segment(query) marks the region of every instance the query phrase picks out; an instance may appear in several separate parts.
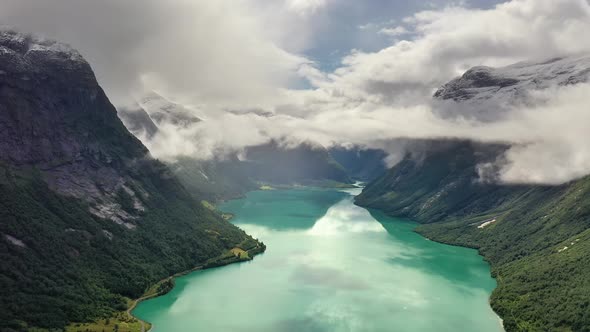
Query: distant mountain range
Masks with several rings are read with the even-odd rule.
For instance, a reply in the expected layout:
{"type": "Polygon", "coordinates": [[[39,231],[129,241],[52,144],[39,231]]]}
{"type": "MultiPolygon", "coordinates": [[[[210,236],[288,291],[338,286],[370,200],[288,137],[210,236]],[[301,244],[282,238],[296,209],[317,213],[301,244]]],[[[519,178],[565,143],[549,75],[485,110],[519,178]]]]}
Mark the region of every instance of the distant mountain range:
{"type": "MultiPolygon", "coordinates": [[[[196,157],[186,156],[179,157],[168,165],[190,191],[198,197],[213,201],[241,196],[246,192],[264,185],[274,186],[297,185],[344,186],[358,180],[367,180],[386,170],[383,159],[387,156],[381,150],[373,150],[356,147],[344,148],[335,147],[328,149],[318,144],[307,142],[295,144],[278,140],[272,140],[265,144],[247,147],[241,151],[220,156],[210,160],[202,160],[196,157]]],[[[169,125],[185,127],[200,122],[199,118],[190,115],[190,111],[178,104],[174,103],[155,93],[151,93],[138,103],[135,108],[119,108],[118,114],[129,130],[137,136],[146,139],[153,139],[162,125],[169,125]]],[[[232,114],[242,114],[233,111],[232,114]]]]}

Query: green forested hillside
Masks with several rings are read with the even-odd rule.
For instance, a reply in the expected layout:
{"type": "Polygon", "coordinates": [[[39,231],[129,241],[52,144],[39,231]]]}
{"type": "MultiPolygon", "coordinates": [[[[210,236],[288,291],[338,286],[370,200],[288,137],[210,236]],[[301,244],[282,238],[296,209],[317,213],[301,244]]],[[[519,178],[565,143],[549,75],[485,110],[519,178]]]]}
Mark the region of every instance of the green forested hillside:
{"type": "Polygon", "coordinates": [[[27,331],[34,327],[60,329],[70,322],[81,322],[107,317],[128,307],[125,297],[137,298],[153,283],[170,275],[207,263],[237,247],[256,242],[241,230],[226,221],[217,213],[205,207],[188,193],[167,167],[150,156],[148,151],[124,126],[118,118],[115,109],[99,86],[89,65],[80,54],[66,45],[13,32],[0,30],[0,158],[0,331],[27,331]]]}
{"type": "Polygon", "coordinates": [[[62,327],[69,322],[85,321],[108,316],[127,307],[123,297],[137,298],[153,283],[172,274],[192,268],[226,252],[249,238],[245,233],[228,223],[215,213],[195,202],[174,179],[170,179],[165,168],[156,169],[147,165],[131,175],[148,188],[141,199],[146,208],[136,229],[131,230],[88,213],[88,204],[82,201],[61,196],[53,192],[35,175],[21,174],[2,167],[0,181],[0,234],[3,238],[0,242],[0,331],[10,328],[18,331],[28,326],[47,327],[62,327]],[[21,246],[5,240],[6,235],[23,242],[21,246]]]}
{"type": "Polygon", "coordinates": [[[197,198],[204,199],[213,202],[240,197],[248,191],[258,189],[259,185],[245,171],[243,163],[234,158],[227,160],[216,161],[212,160],[197,160],[193,158],[180,158],[169,165],[172,171],[179,179],[191,194],[197,198]]]}
{"type": "Polygon", "coordinates": [[[357,204],[383,210],[392,215],[407,217],[422,222],[417,231],[437,241],[476,248],[492,264],[492,272],[499,282],[491,298],[492,307],[504,320],[506,331],[590,331],[590,176],[561,186],[510,186],[478,182],[476,164],[496,157],[502,146],[485,146],[467,142],[433,143],[420,158],[408,158],[368,186],[357,199],[357,204]]]}

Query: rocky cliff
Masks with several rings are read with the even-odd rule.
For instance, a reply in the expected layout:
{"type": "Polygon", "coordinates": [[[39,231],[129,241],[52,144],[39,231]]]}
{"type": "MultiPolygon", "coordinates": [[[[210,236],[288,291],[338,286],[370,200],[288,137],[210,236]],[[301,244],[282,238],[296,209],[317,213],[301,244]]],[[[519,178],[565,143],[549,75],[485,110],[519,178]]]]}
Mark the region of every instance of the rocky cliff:
{"type": "Polygon", "coordinates": [[[27,330],[33,327],[62,328],[70,322],[86,321],[108,316],[126,308],[126,297],[139,297],[150,284],[171,274],[192,268],[252,240],[246,234],[194,200],[164,165],[153,159],[139,140],[129,133],[118,117],[116,111],[97,82],[90,66],[77,51],[63,44],[5,30],[0,37],[0,262],[0,331],[27,330]]]}

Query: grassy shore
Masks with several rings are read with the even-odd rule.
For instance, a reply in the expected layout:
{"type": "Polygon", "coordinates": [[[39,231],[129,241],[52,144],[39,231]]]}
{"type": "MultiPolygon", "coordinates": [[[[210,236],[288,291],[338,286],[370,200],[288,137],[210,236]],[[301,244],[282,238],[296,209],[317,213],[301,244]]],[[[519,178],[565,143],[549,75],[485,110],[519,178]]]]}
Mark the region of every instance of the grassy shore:
{"type": "Polygon", "coordinates": [[[247,238],[235,247],[215,258],[210,259],[204,264],[187,271],[182,272],[166,278],[149,287],[144,294],[140,298],[133,300],[129,299],[128,304],[128,309],[122,312],[118,312],[112,317],[88,323],[72,323],[66,327],[66,332],[142,332],[149,331],[151,327],[150,323],[140,320],[132,315],[132,311],[143,301],[167,294],[174,288],[174,279],[196,271],[216,267],[252,260],[254,256],[262,253],[267,249],[263,243],[253,239],[247,238]]]}

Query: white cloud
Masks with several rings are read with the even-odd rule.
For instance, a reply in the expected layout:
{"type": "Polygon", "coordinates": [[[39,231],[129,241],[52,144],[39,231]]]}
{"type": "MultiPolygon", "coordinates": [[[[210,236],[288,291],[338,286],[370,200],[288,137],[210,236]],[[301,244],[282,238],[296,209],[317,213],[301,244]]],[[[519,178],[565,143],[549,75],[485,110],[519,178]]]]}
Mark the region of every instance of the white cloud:
{"type": "Polygon", "coordinates": [[[405,27],[401,26],[396,26],[398,27],[390,28],[381,28],[383,29],[379,30],[379,33],[385,35],[395,37],[406,34],[409,32],[405,27]]]}
{"type": "Polygon", "coordinates": [[[289,9],[294,11],[300,14],[306,14],[313,13],[319,9],[326,6],[329,0],[286,0],[287,5],[289,9]]]}
{"type": "Polygon", "coordinates": [[[508,128],[506,136],[522,143],[513,146],[505,155],[507,164],[501,163],[500,178],[503,182],[518,183],[535,183],[558,184],[590,174],[590,133],[587,128],[590,123],[590,112],[588,108],[590,100],[590,84],[581,84],[577,85],[551,89],[536,93],[532,102],[538,101],[536,107],[516,111],[511,121],[517,125],[514,131],[508,128]]]}
{"type": "Polygon", "coordinates": [[[390,27],[396,23],[397,21],[396,19],[392,19],[387,21],[381,22],[369,22],[358,26],[359,31],[360,30],[370,30],[385,29],[390,27]]]}
{"type": "MultiPolygon", "coordinates": [[[[590,87],[586,85],[550,89],[536,95],[529,103],[512,109],[501,119],[483,122],[465,117],[442,118],[432,109],[431,96],[436,88],[474,65],[504,65],[524,60],[590,52],[590,39],[584,37],[590,29],[590,4],[585,0],[514,0],[486,10],[454,6],[419,12],[403,21],[404,30],[411,31],[411,40],[391,41],[391,45],[375,52],[352,51],[342,59],[342,65],[333,72],[323,72],[298,53],[306,49],[316,15],[328,1],[229,1],[120,1],[84,2],[72,0],[56,0],[49,4],[33,0],[0,0],[2,21],[34,31],[40,31],[74,44],[88,57],[111,95],[124,93],[140,79],[163,92],[198,103],[207,120],[185,130],[164,129],[159,139],[147,143],[156,155],[171,159],[178,155],[198,155],[206,158],[226,150],[235,150],[273,138],[288,137],[294,141],[313,140],[322,144],[351,143],[382,147],[384,143],[397,138],[431,138],[454,137],[490,142],[511,142],[514,146],[508,152],[500,174],[501,181],[513,182],[559,183],[590,173],[590,136],[583,128],[589,121],[590,87]],[[227,114],[219,110],[260,108],[275,113],[275,117],[227,114]],[[313,89],[293,90],[288,87],[299,75],[308,78],[313,89]],[[57,18],[64,26],[55,27],[57,18]],[[79,15],[61,15],[76,11],[79,15]]],[[[374,26],[375,31],[390,27],[391,33],[400,34],[403,30],[388,26],[374,26]]],[[[391,161],[399,160],[399,151],[393,148],[391,161]]]]}
{"type": "MultiPolygon", "coordinates": [[[[281,31],[286,29],[282,22],[289,22],[286,12],[272,13],[265,11],[264,1],[228,0],[202,1],[173,0],[169,1],[151,0],[113,0],[91,1],[65,0],[40,1],[34,0],[0,0],[0,21],[25,31],[38,33],[69,43],[80,51],[91,63],[101,83],[115,102],[121,103],[131,95],[131,90],[142,90],[147,83],[149,89],[156,88],[174,95],[181,95],[200,102],[243,105],[273,98],[277,87],[287,86],[294,80],[298,79],[296,73],[300,65],[307,62],[305,58],[285,50],[281,43],[281,31]],[[272,16],[273,29],[268,27],[272,16]]],[[[297,48],[290,44],[295,53],[297,48]]]]}

